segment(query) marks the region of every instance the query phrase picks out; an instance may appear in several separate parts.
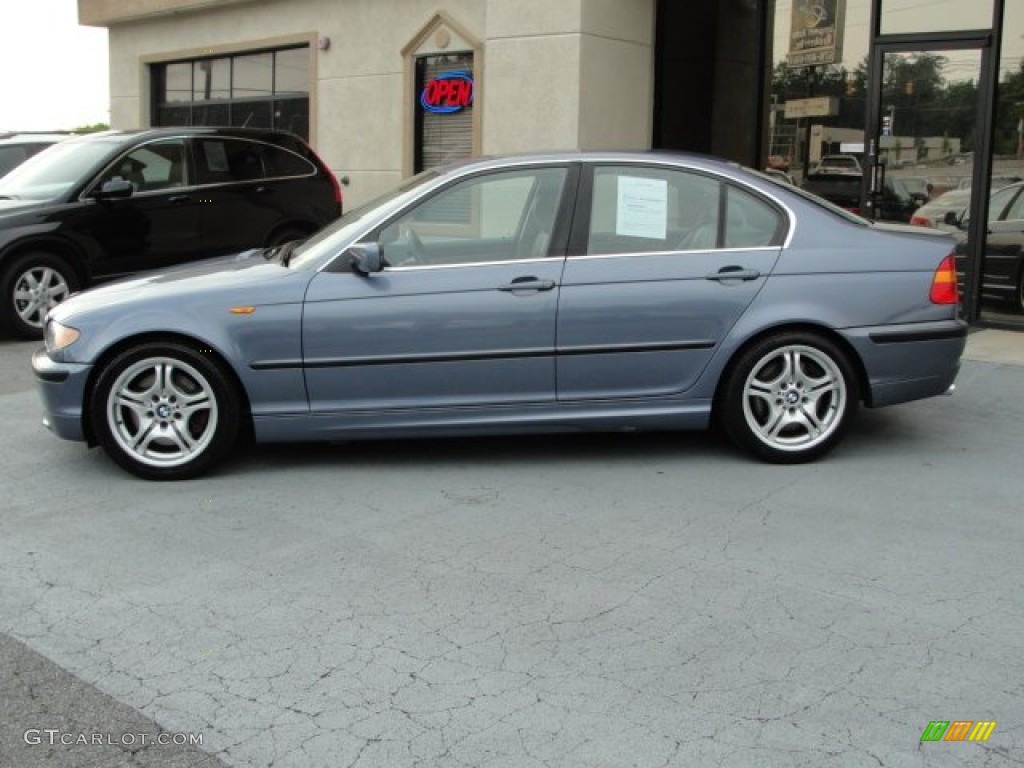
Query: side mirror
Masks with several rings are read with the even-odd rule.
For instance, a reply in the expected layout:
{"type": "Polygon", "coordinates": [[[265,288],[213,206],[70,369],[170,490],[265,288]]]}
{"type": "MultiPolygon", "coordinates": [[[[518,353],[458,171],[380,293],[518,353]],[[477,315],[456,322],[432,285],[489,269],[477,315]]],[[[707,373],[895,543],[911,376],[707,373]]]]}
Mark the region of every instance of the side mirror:
{"type": "Polygon", "coordinates": [[[354,244],[343,253],[353,271],[364,276],[381,271],[383,267],[383,259],[379,244],[373,242],[354,244]]]}
{"type": "Polygon", "coordinates": [[[95,195],[98,199],[117,199],[130,197],[134,192],[134,187],[132,183],[119,177],[116,177],[103,183],[95,195]]]}

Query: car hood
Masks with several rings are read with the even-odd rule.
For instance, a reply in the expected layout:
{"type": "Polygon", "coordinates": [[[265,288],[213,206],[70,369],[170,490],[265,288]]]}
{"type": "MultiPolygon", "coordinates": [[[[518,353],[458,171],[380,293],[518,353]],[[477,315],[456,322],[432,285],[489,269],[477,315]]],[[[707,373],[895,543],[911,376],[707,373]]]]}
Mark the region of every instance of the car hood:
{"type": "Polygon", "coordinates": [[[266,260],[263,249],[254,249],[240,253],[206,260],[179,267],[147,273],[86,290],[71,297],[51,311],[51,316],[62,323],[85,313],[124,312],[128,305],[144,303],[150,306],[162,304],[180,306],[195,299],[207,300],[214,296],[244,304],[281,303],[301,300],[307,283],[314,273],[290,269],[266,260]]]}
{"type": "Polygon", "coordinates": [[[0,196],[0,215],[20,213],[53,206],[55,201],[49,200],[27,199],[13,198],[15,199],[6,199],[0,196]]]}

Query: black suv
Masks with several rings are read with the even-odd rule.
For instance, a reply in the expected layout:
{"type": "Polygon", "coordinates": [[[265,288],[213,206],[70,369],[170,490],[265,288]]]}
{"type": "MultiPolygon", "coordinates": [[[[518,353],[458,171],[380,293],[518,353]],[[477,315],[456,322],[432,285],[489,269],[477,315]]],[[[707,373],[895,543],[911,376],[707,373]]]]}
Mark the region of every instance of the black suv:
{"type": "Polygon", "coordinates": [[[307,236],[341,214],[341,189],[335,176],[301,139],[289,133],[257,129],[211,128],[166,128],[126,132],[110,132],[68,139],[30,159],[0,180],[0,323],[23,338],[41,338],[46,311],[72,293],[95,282],[251,248],[272,246],[307,236]]]}

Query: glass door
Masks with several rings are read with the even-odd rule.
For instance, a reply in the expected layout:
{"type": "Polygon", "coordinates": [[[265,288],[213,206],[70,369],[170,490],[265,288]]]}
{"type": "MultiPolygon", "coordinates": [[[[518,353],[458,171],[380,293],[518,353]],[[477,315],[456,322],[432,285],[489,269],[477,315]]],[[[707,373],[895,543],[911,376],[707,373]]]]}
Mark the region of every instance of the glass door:
{"type": "Polygon", "coordinates": [[[986,106],[986,77],[990,40],[961,37],[949,40],[929,40],[911,45],[876,45],[870,86],[867,162],[863,193],[864,215],[875,220],[901,223],[947,231],[955,238],[965,317],[976,317],[978,271],[971,266],[982,258],[985,229],[972,224],[975,217],[984,222],[988,193],[976,194],[978,189],[998,184],[997,173],[993,174],[987,135],[990,120],[986,106]]]}

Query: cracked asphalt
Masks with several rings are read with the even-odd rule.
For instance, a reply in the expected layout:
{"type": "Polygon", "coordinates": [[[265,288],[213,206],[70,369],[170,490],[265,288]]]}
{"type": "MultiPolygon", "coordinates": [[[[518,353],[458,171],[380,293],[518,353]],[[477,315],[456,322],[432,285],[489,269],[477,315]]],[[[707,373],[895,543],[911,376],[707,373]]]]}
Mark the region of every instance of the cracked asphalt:
{"type": "Polygon", "coordinates": [[[248,450],[209,479],[152,485],[119,471],[101,452],[56,439],[43,430],[27,360],[34,345],[0,340],[0,673],[0,767],[38,766],[501,767],[737,766],[996,766],[1024,764],[1024,475],[1019,468],[1024,399],[1024,366],[967,360],[955,396],[863,413],[845,443],[826,461],[796,468],[760,465],[704,434],[582,436],[276,447],[248,450]],[[25,732],[48,729],[67,735],[201,734],[202,745],[26,744],[25,732]],[[999,724],[985,743],[919,742],[932,720],[994,720],[999,724]]]}

